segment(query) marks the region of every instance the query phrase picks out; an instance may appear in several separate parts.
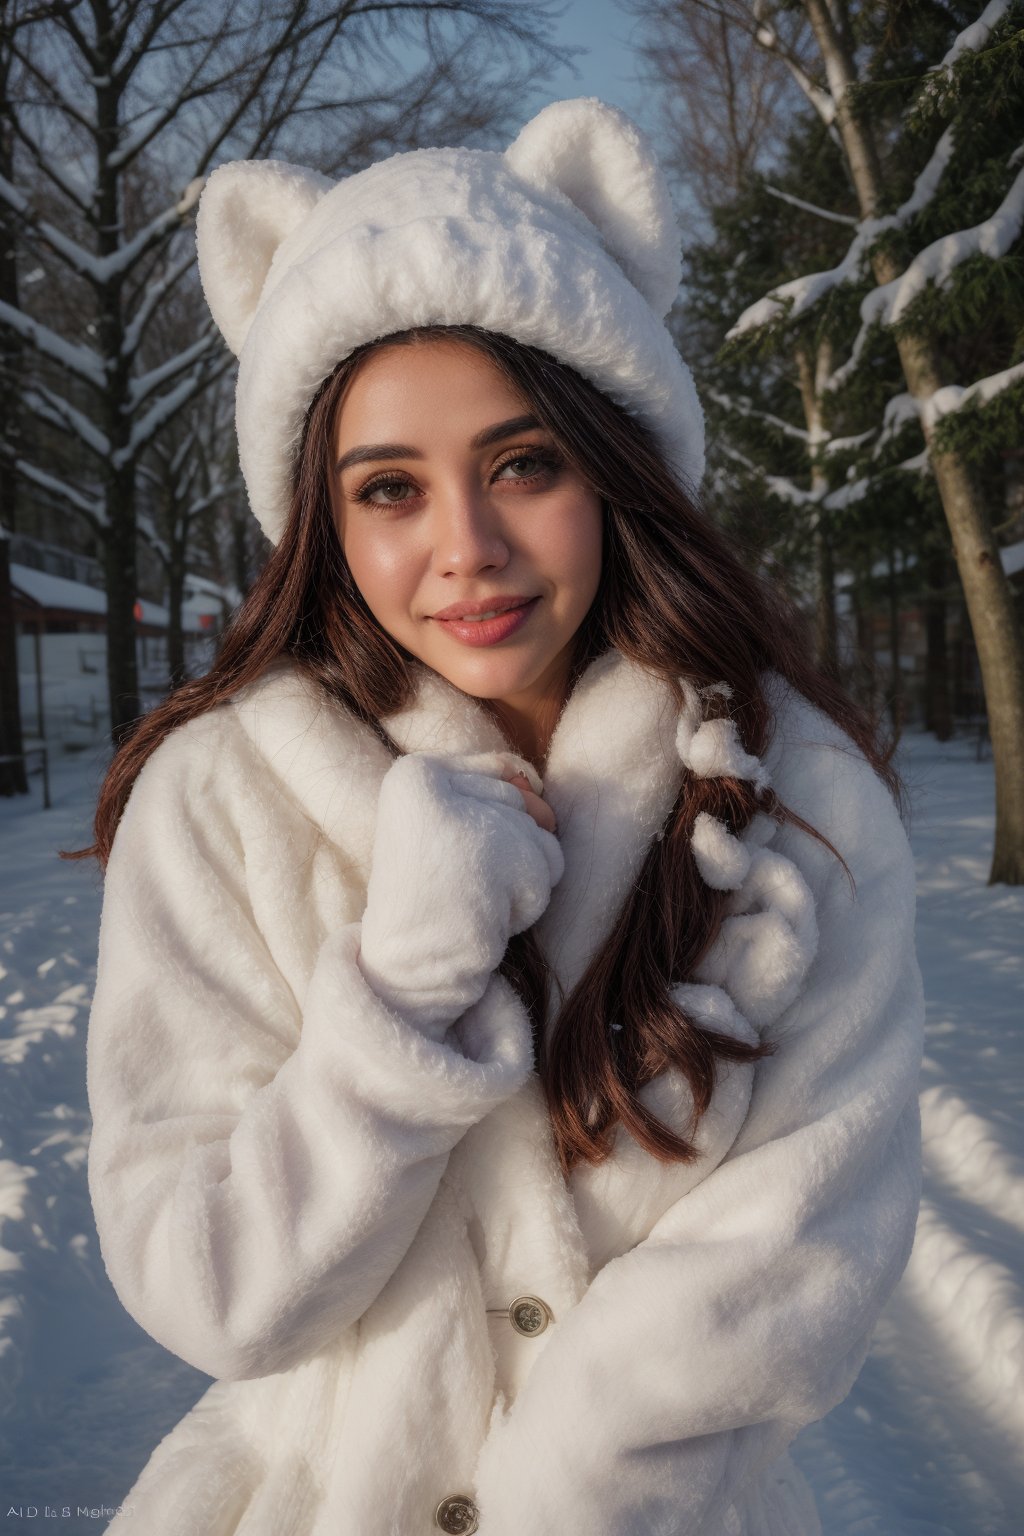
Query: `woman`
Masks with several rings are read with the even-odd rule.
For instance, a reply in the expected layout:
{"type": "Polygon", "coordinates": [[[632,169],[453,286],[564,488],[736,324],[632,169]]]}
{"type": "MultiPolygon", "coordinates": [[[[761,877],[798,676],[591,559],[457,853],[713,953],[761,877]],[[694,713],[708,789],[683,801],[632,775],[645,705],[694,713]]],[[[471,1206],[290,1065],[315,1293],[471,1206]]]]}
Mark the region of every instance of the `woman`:
{"type": "Polygon", "coordinates": [[[920,1187],[921,982],[913,951],[913,864],[892,795],[898,785],[858,711],[807,660],[792,618],[694,506],[703,430],[692,383],[661,321],[679,285],[679,240],[666,184],[646,140],[618,110],[587,98],[548,106],[503,154],[442,148],[396,156],[333,186],[296,166],[236,162],[212,173],[199,206],[199,268],[214,318],[239,357],[238,446],[251,504],[275,547],[211,669],[146,716],[115,758],[98,808],[96,851],[107,865],[98,980],[89,1033],[90,1187],[106,1269],[129,1312],[162,1344],[217,1380],[156,1449],[108,1530],[216,1536],[414,1536],[436,1530],[498,1536],[808,1536],[821,1530],[811,1493],[786,1451],[796,1433],[847,1395],[912,1244],[920,1187]]]}

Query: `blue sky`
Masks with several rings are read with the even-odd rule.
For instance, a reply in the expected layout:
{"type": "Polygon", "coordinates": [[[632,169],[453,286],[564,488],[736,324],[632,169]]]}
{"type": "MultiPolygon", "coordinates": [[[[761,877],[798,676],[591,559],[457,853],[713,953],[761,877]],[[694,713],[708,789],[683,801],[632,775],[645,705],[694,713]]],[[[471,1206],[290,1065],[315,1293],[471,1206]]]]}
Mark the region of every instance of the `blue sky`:
{"type": "Polygon", "coordinates": [[[645,109],[643,93],[636,79],[638,65],[629,43],[630,36],[639,26],[636,17],[627,13],[613,0],[572,0],[559,23],[559,42],[586,46],[589,52],[576,58],[577,78],[567,68],[549,81],[537,106],[565,97],[595,95],[626,110],[641,126],[651,130],[656,125],[645,109]]]}

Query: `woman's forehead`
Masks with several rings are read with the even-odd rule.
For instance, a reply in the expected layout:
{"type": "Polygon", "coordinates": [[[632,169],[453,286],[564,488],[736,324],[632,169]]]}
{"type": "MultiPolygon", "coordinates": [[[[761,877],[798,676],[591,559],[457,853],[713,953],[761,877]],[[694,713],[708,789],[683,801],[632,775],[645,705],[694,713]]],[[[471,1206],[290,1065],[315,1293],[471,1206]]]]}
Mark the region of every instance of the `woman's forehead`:
{"type": "Polygon", "coordinates": [[[528,411],[530,404],[496,364],[482,350],[460,341],[430,338],[412,343],[383,344],[361,362],[341,395],[335,425],[335,438],[343,449],[362,439],[367,430],[390,437],[389,427],[444,432],[457,426],[468,435],[495,419],[495,411],[510,416],[528,411]]]}

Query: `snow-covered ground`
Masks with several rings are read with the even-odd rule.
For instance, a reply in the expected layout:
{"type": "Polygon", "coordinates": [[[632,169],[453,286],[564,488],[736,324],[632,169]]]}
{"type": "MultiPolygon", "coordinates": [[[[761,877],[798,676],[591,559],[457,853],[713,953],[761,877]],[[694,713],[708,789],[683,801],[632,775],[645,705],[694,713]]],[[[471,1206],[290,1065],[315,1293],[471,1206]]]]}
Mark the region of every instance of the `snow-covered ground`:
{"type": "MultiPolygon", "coordinates": [[[[962,740],[941,747],[922,734],[906,737],[901,763],[911,792],[911,833],[920,876],[918,942],[928,997],[928,1043],[921,1084],[926,1191],[915,1246],[906,1272],[883,1317],[862,1374],[846,1402],[798,1438],[793,1452],[815,1489],[826,1536],[1009,1536],[1021,1529],[1024,1478],[1024,892],[986,886],[993,822],[993,770],[962,740]]],[[[101,1532],[154,1447],[210,1382],[150,1340],[120,1308],[100,1261],[84,1178],[88,1136],[84,1052],[102,890],[94,861],[61,862],[54,851],[91,842],[89,817],[105,754],[98,751],[57,765],[52,774],[53,809],[42,812],[37,778],[31,802],[0,802],[0,1530],[14,1532],[49,1517],[64,1535],[101,1532]]]]}

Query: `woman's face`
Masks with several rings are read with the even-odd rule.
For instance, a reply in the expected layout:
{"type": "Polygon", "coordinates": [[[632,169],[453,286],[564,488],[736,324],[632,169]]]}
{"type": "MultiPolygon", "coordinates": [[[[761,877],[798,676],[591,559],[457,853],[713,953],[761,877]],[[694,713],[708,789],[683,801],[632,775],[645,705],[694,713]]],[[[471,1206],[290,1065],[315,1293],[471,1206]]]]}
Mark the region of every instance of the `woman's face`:
{"type": "Polygon", "coordinates": [[[563,698],[575,634],[597,593],[603,553],[600,498],[562,457],[551,434],[530,419],[528,406],[486,355],[459,340],[430,338],[413,344],[386,345],[367,356],[343,396],[337,422],[332,493],[339,536],[352,576],[374,617],[395,640],[466,694],[508,704],[520,718],[563,698]],[[514,598],[516,609],[501,619],[456,622],[442,615],[507,608],[514,598]]]}

